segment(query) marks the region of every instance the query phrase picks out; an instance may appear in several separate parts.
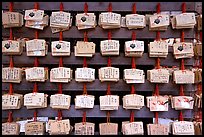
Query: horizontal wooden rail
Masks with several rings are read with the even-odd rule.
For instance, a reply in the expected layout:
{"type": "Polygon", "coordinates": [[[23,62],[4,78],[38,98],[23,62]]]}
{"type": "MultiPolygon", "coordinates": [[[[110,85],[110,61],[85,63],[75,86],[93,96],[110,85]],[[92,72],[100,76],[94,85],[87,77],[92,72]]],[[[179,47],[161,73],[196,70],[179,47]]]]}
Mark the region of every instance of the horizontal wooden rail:
{"type": "MultiPolygon", "coordinates": [[[[107,83],[105,82],[99,82],[101,81],[97,79],[93,82],[89,83],[87,83],[87,90],[90,91],[106,91],[107,89],[107,83]]],[[[51,93],[58,90],[58,84],[56,83],[52,83],[48,80],[45,82],[40,82],[38,85],[39,92],[44,91],[50,91],[51,93]]],[[[73,79],[70,83],[64,84],[63,85],[63,91],[65,91],[64,93],[67,91],[75,91],[73,92],[82,91],[83,89],[83,83],[77,82],[73,79]]],[[[112,82],[111,85],[111,91],[119,91],[117,92],[125,91],[130,92],[130,85],[126,84],[124,80],[121,79],[117,82],[112,82]]],[[[33,89],[33,82],[27,82],[24,77],[22,81],[20,84],[13,84],[14,90],[15,91],[21,91],[19,90],[27,91],[28,93],[32,91],[33,89]]],[[[171,94],[172,92],[177,93],[179,93],[179,85],[177,84],[173,84],[171,81],[170,83],[164,84],[160,84],[159,87],[160,92],[167,93],[169,92],[171,94]]],[[[154,91],[154,84],[153,84],[146,80],[145,83],[139,84],[134,84],[136,90],[139,91],[154,91]]],[[[186,84],[184,87],[184,91],[187,92],[194,92],[195,90],[195,86],[192,84],[186,84]]],[[[9,83],[2,83],[2,91],[9,90],[9,83]]]]}
{"type": "MultiPolygon", "coordinates": [[[[25,67],[30,65],[33,66],[34,58],[35,57],[28,57],[24,51],[23,54],[20,56],[15,56],[14,59],[13,57],[15,66],[17,66],[16,65],[25,67]]],[[[129,57],[125,57],[124,53],[120,53],[120,55],[111,57],[112,65],[118,66],[119,65],[131,65],[131,58],[129,57]]],[[[180,61],[179,59],[175,59],[173,53],[171,53],[172,51],[172,49],[171,47],[169,51],[171,51],[168,55],[167,58],[161,58],[161,66],[180,66],[180,61]]],[[[87,58],[87,64],[92,65],[107,65],[107,57],[101,56],[101,54],[97,52],[92,58],[87,58]]],[[[83,57],[75,57],[73,51],[70,56],[63,57],[63,64],[66,65],[82,65],[83,63],[83,57]]],[[[53,57],[49,51],[48,54],[44,57],[39,57],[39,65],[47,65],[56,64],[56,66],[59,62],[59,57],[53,57]]],[[[143,56],[135,59],[138,66],[139,65],[155,65],[155,58],[150,58],[148,53],[144,53],[143,56]]],[[[9,56],[3,55],[2,56],[2,64],[7,65],[9,65],[9,56]]],[[[185,59],[185,65],[188,66],[192,66],[194,63],[194,58],[189,58],[191,59],[185,59]]]]}
{"type": "MultiPolygon", "coordinates": [[[[81,109],[76,110],[72,104],[69,110],[62,110],[62,117],[82,117],[83,111],[85,110],[81,109]]],[[[95,105],[93,109],[86,109],[87,115],[87,117],[106,117],[106,111],[101,111],[99,105],[95,105]]],[[[34,110],[31,109],[27,110],[26,107],[23,107],[19,110],[15,110],[15,112],[13,112],[13,116],[14,118],[29,117],[33,117],[34,110]]],[[[138,110],[133,110],[136,112],[134,113],[136,118],[150,118],[154,117],[154,112],[151,112],[145,105],[142,109],[138,110]]],[[[123,109],[121,105],[120,105],[118,110],[112,111],[109,113],[111,114],[110,117],[119,118],[125,118],[130,116],[130,110],[127,110],[123,109]]],[[[38,109],[38,116],[40,117],[57,117],[57,112],[56,110],[49,107],[41,109],[38,109]]],[[[166,112],[159,112],[159,117],[162,118],[176,118],[178,115],[179,111],[176,111],[174,108],[173,110],[169,104],[169,110],[166,112]]],[[[191,110],[183,110],[183,114],[184,118],[192,118],[193,116],[193,111],[191,110]]],[[[6,111],[2,111],[2,118],[6,118],[8,116],[8,112],[10,111],[4,110],[6,111]]]]}
{"type": "MultiPolygon", "coordinates": [[[[131,12],[132,10],[132,4],[135,2],[112,2],[113,11],[124,12],[131,12]]],[[[93,12],[102,11],[107,11],[107,9],[109,2],[87,2],[89,9],[90,12],[95,11],[93,12]]],[[[171,10],[179,11],[181,10],[181,6],[182,2],[160,2],[161,4],[161,11],[173,11],[171,10]]],[[[63,2],[64,7],[64,11],[84,11],[84,4],[80,2],[63,2]]],[[[156,5],[159,3],[157,2],[147,2],[149,3],[141,2],[136,2],[137,6],[137,11],[155,11],[156,13],[156,5]]],[[[54,11],[55,10],[59,10],[60,4],[60,2],[53,3],[49,2],[39,2],[40,8],[41,9],[46,10],[50,10],[54,11]]],[[[14,10],[20,10],[33,9],[34,5],[34,2],[15,2],[14,5],[14,10]]],[[[186,10],[189,11],[194,11],[195,9],[195,2],[186,2],[186,10]]],[[[2,5],[2,9],[8,9],[9,2],[3,2],[2,5]]]]}
{"type": "MultiPolygon", "coordinates": [[[[35,36],[34,29],[31,29],[26,27],[22,27],[20,28],[14,28],[13,31],[14,35],[15,33],[15,37],[34,38],[35,36]]],[[[118,29],[113,29],[112,32],[112,37],[113,39],[126,38],[131,39],[132,31],[131,31],[126,28],[122,28],[118,29]]],[[[101,27],[98,26],[94,29],[92,29],[88,30],[88,38],[107,38],[107,35],[108,31],[101,28],[101,27]]],[[[143,29],[139,29],[135,30],[137,34],[137,39],[143,38],[148,39],[155,39],[156,35],[156,32],[154,31],[149,31],[148,26],[143,29]]],[[[69,29],[71,30],[65,31],[63,33],[63,38],[83,38],[84,36],[83,31],[79,31],[76,27],[77,26],[73,26],[69,29]]],[[[170,38],[168,37],[175,38],[179,38],[180,36],[180,30],[172,29],[170,25],[168,28],[168,30],[160,32],[160,37],[163,38],[170,38]]],[[[43,31],[39,31],[39,38],[59,38],[59,33],[57,33],[53,34],[50,27],[45,27],[43,31]]],[[[184,30],[185,34],[185,38],[195,38],[193,29],[186,29],[184,30]]],[[[9,37],[9,29],[4,29],[2,26],[2,36],[5,37],[9,37]]]]}

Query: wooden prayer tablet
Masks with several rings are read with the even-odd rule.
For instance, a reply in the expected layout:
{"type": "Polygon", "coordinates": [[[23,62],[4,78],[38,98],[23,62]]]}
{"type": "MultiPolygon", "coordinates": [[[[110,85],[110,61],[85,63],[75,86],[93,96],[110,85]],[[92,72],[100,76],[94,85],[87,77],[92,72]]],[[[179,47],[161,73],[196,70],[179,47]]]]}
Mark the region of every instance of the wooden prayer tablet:
{"type": "Polygon", "coordinates": [[[97,24],[96,19],[96,17],[94,13],[80,13],[76,15],[76,25],[79,31],[80,30],[94,28],[95,28],[97,24]]]}
{"type": "Polygon", "coordinates": [[[125,54],[125,56],[130,57],[142,57],[142,56],[144,52],[144,41],[133,40],[131,41],[126,41],[125,44],[124,48],[125,54]]]}
{"type": "Polygon", "coordinates": [[[92,95],[77,95],[75,99],[75,109],[89,108],[93,108],[94,107],[94,103],[95,97],[92,95]]]}
{"type": "Polygon", "coordinates": [[[151,82],[152,83],[169,83],[169,77],[170,73],[169,75],[169,70],[168,70],[164,68],[160,69],[157,69],[147,70],[147,80],[151,82]]]}
{"type": "Polygon", "coordinates": [[[48,46],[46,43],[47,42],[43,39],[32,39],[34,40],[30,40],[26,41],[26,48],[27,56],[45,56],[47,54],[48,46]]]}
{"type": "Polygon", "coordinates": [[[27,108],[27,109],[42,108],[46,108],[47,106],[47,96],[49,96],[43,93],[27,93],[29,94],[25,94],[24,97],[24,106],[28,107],[27,108]]]}
{"type": "Polygon", "coordinates": [[[144,135],[143,122],[133,122],[125,121],[127,122],[122,122],[122,131],[123,135],[144,135]]]}
{"type": "Polygon", "coordinates": [[[25,23],[25,27],[37,29],[43,30],[44,28],[44,27],[48,26],[49,16],[45,14],[44,15],[44,10],[41,10],[31,9],[29,10],[25,10],[25,14],[24,18],[26,21],[25,23]]]}
{"type": "Polygon", "coordinates": [[[31,68],[27,68],[25,69],[26,79],[27,81],[34,82],[38,81],[39,82],[45,82],[48,78],[48,69],[47,69],[43,67],[33,67],[31,68]]]}
{"type": "Polygon", "coordinates": [[[144,108],[144,96],[135,94],[130,94],[123,96],[122,102],[123,100],[123,108],[128,109],[138,109],[138,110],[142,108],[143,106],[144,108]]]}
{"type": "Polygon", "coordinates": [[[160,124],[147,124],[147,131],[148,135],[169,135],[169,126],[168,125],[160,124]]]}
{"type": "Polygon", "coordinates": [[[150,108],[150,111],[168,111],[168,101],[169,103],[168,98],[170,97],[166,96],[148,96],[146,97],[147,101],[147,107],[150,108]]]}
{"type": "Polygon", "coordinates": [[[2,53],[5,55],[21,55],[23,51],[23,48],[25,44],[24,43],[20,41],[10,40],[4,40],[6,41],[2,41],[2,53]]]}
{"type": "Polygon", "coordinates": [[[2,110],[15,109],[20,109],[23,104],[23,95],[21,94],[17,94],[15,93],[11,95],[7,94],[2,95],[2,110]]]}
{"type": "Polygon", "coordinates": [[[175,110],[191,109],[193,109],[194,104],[194,100],[193,97],[189,96],[175,96],[171,98],[172,106],[172,108],[175,108],[175,110]]]}
{"type": "Polygon", "coordinates": [[[119,46],[120,48],[119,40],[102,40],[104,41],[100,41],[100,51],[102,56],[113,55],[114,56],[119,55],[119,46]]]}
{"type": "Polygon", "coordinates": [[[44,27],[48,26],[49,16],[44,14],[43,17],[43,19],[39,21],[27,20],[26,19],[25,26],[25,27],[37,29],[42,30],[44,29],[44,27]]]}
{"type": "Polygon", "coordinates": [[[169,18],[170,18],[169,15],[161,14],[156,14],[149,17],[149,27],[152,28],[153,28],[168,27],[170,23],[169,18]]]}
{"type": "Polygon", "coordinates": [[[144,15],[134,14],[127,14],[125,17],[125,21],[127,22],[125,22],[128,29],[135,29],[142,28],[146,27],[146,23],[145,16],[144,15]]]}
{"type": "Polygon", "coordinates": [[[126,82],[127,84],[132,83],[130,84],[135,83],[144,83],[145,81],[145,75],[143,70],[137,69],[124,69],[123,73],[124,72],[123,78],[126,82]]]}
{"type": "Polygon", "coordinates": [[[23,15],[20,13],[16,12],[12,12],[6,11],[7,12],[3,12],[2,15],[2,24],[4,28],[18,27],[22,27],[23,25],[23,15]]]}
{"type": "Polygon", "coordinates": [[[173,81],[177,84],[193,84],[195,79],[195,75],[193,71],[189,70],[177,70],[173,72],[173,81]]]}
{"type": "Polygon", "coordinates": [[[150,57],[159,57],[166,58],[168,54],[168,43],[166,41],[162,40],[158,41],[150,42],[148,45],[149,58],[150,57]]]}
{"type": "Polygon", "coordinates": [[[71,52],[70,51],[70,42],[64,41],[52,41],[51,46],[52,57],[53,56],[70,56],[71,52]]]}
{"type": "Polygon", "coordinates": [[[66,119],[62,120],[49,120],[48,123],[48,133],[51,135],[66,135],[70,134],[71,130],[70,122],[69,119],[66,119]]]}
{"type": "Polygon", "coordinates": [[[60,67],[56,68],[52,68],[50,72],[50,82],[58,82],[67,83],[71,81],[72,79],[72,75],[73,71],[69,68],[63,67],[60,67]]]}
{"type": "Polygon", "coordinates": [[[70,95],[60,94],[54,94],[56,95],[51,95],[50,98],[50,107],[56,109],[69,109],[70,108],[71,96],[70,95]]]}
{"type": "Polygon", "coordinates": [[[173,135],[195,135],[194,125],[193,122],[187,121],[176,121],[172,123],[172,127],[173,135]]]}
{"type": "Polygon", "coordinates": [[[71,13],[62,11],[55,11],[57,12],[52,12],[51,16],[50,17],[50,25],[52,33],[56,33],[62,31],[69,30],[72,24],[72,18],[71,13]]]}
{"type": "Polygon", "coordinates": [[[189,42],[176,42],[178,43],[174,43],[173,46],[173,52],[174,56],[176,59],[185,58],[192,58],[194,55],[194,48],[193,43],[189,42]]]}
{"type": "Polygon", "coordinates": [[[9,123],[9,122],[5,123],[2,123],[2,135],[19,135],[20,133],[20,124],[13,122],[9,123]]]}
{"type": "Polygon", "coordinates": [[[77,41],[76,46],[74,48],[75,56],[84,57],[93,57],[93,56],[95,53],[95,47],[96,47],[95,43],[91,42],[77,41]]]}
{"type": "Polygon", "coordinates": [[[25,135],[44,135],[45,133],[45,128],[46,130],[45,123],[46,122],[29,122],[25,124],[25,135]]]}
{"type": "Polygon", "coordinates": [[[194,28],[194,27],[196,23],[195,13],[181,13],[183,14],[179,14],[174,16],[173,17],[171,20],[172,28],[175,29],[183,29],[190,28],[194,28]]]}
{"type": "Polygon", "coordinates": [[[118,123],[100,123],[99,126],[99,131],[100,135],[118,135],[118,123]]]}
{"type": "Polygon", "coordinates": [[[2,82],[18,83],[20,83],[22,79],[22,69],[21,68],[11,67],[5,67],[3,68],[2,69],[2,82]]]}
{"type": "Polygon", "coordinates": [[[75,133],[74,131],[75,135],[94,135],[95,125],[94,123],[86,122],[84,124],[81,122],[79,123],[75,123],[75,133]]]}
{"type": "Polygon", "coordinates": [[[119,68],[111,67],[103,67],[99,69],[99,80],[102,82],[107,81],[111,81],[115,82],[119,81],[119,68]]]}
{"type": "Polygon", "coordinates": [[[101,12],[103,13],[99,14],[99,20],[98,22],[99,26],[100,26],[104,29],[111,29],[120,28],[121,26],[121,15],[117,13],[109,12],[101,12]]]}
{"type": "Polygon", "coordinates": [[[83,67],[85,68],[76,68],[75,75],[75,80],[78,82],[93,82],[95,79],[95,69],[91,68],[87,68],[83,67]]]}
{"type": "Polygon", "coordinates": [[[101,96],[99,97],[100,103],[100,110],[118,110],[119,104],[119,96],[115,95],[104,95],[106,96],[101,96]]]}

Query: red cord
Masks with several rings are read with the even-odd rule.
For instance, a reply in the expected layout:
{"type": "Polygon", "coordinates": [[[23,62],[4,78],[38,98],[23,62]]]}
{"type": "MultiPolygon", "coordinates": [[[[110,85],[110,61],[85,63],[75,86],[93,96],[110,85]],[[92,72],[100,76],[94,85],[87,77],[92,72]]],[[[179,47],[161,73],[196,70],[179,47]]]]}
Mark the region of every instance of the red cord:
{"type": "Polygon", "coordinates": [[[38,85],[36,81],[34,84],[34,86],[33,93],[37,93],[38,89],[38,85]]]}
{"type": "Polygon", "coordinates": [[[107,66],[110,67],[111,67],[111,59],[112,58],[108,57],[108,62],[107,66]]]}
{"type": "Polygon", "coordinates": [[[158,124],[158,112],[155,112],[155,123],[158,124]]]}
{"type": "Polygon", "coordinates": [[[160,69],[160,58],[158,58],[160,57],[156,58],[156,69],[160,69]]]}
{"type": "Polygon", "coordinates": [[[62,94],[62,83],[58,83],[58,94],[62,94]]]}
{"type": "Polygon", "coordinates": [[[35,57],[34,62],[34,67],[38,67],[39,65],[38,57],[35,57]]]}
{"type": "Polygon", "coordinates": [[[110,1],[108,8],[108,12],[112,12],[112,3],[110,1]]]}
{"type": "Polygon", "coordinates": [[[13,84],[11,83],[9,83],[9,95],[12,95],[13,93],[13,84]]]}
{"type": "Polygon", "coordinates": [[[135,90],[134,85],[133,83],[131,86],[131,94],[135,94],[135,90]]]}
{"type": "Polygon", "coordinates": [[[112,36],[110,29],[108,32],[108,40],[111,40],[112,36]]]}
{"type": "Polygon", "coordinates": [[[85,31],[84,32],[84,42],[88,42],[88,38],[87,33],[89,32],[85,31]]]}
{"type": "Polygon", "coordinates": [[[135,111],[131,110],[130,115],[130,122],[134,122],[134,112],[135,111]]]}
{"type": "Polygon", "coordinates": [[[136,3],[134,3],[132,9],[132,13],[135,14],[136,14],[136,3]]]}
{"type": "Polygon", "coordinates": [[[13,32],[11,27],[10,30],[10,34],[9,39],[12,40],[13,40],[13,32]]]}
{"type": "Polygon", "coordinates": [[[185,13],[186,11],[186,3],[184,3],[186,2],[182,3],[182,13],[185,13]]]}
{"type": "Polygon", "coordinates": [[[34,113],[34,122],[38,121],[37,120],[37,110],[35,110],[34,113]]]}
{"type": "Polygon", "coordinates": [[[110,83],[108,81],[107,86],[107,95],[111,95],[110,87],[110,83]]]}
{"type": "Polygon", "coordinates": [[[60,6],[60,11],[63,11],[64,9],[63,3],[61,1],[60,6]]]}
{"type": "Polygon", "coordinates": [[[60,110],[58,110],[58,121],[61,120],[62,116],[62,111],[60,110]]]}
{"type": "Polygon", "coordinates": [[[84,125],[86,122],[86,111],[83,112],[83,116],[82,121],[84,125]]]}
{"type": "Polygon", "coordinates": [[[159,84],[155,84],[155,94],[153,95],[158,96],[159,96],[159,84]]]}
{"type": "Polygon", "coordinates": [[[85,82],[83,85],[83,94],[86,95],[87,95],[87,91],[86,84],[85,82]]]}
{"type": "Polygon", "coordinates": [[[132,31],[132,40],[136,40],[136,32],[134,31],[132,31]]]}
{"type": "Polygon", "coordinates": [[[184,85],[180,85],[180,96],[184,96],[184,85]]]}
{"type": "Polygon", "coordinates": [[[132,64],[132,69],[136,69],[136,67],[135,58],[133,56],[131,60],[132,64]]]}
{"type": "Polygon", "coordinates": [[[180,109],[179,116],[179,121],[183,121],[184,119],[183,118],[183,114],[181,110],[180,109]]]}
{"type": "Polygon", "coordinates": [[[107,117],[107,123],[110,123],[110,111],[107,111],[106,115],[107,117]]]}
{"type": "Polygon", "coordinates": [[[88,5],[85,1],[84,8],[84,13],[86,13],[87,15],[88,11],[88,5]]]}
{"type": "Polygon", "coordinates": [[[157,31],[156,34],[156,40],[159,41],[160,39],[160,31],[157,31]]]}
{"type": "Polygon", "coordinates": [[[12,116],[12,111],[9,111],[8,114],[8,122],[11,123],[13,119],[12,116]]]}
{"type": "Polygon", "coordinates": [[[88,35],[87,37],[88,33],[87,31],[84,31],[84,42],[88,42],[88,35]]]}
{"type": "Polygon", "coordinates": [[[60,57],[59,62],[59,67],[63,67],[63,57],[60,57]]]}
{"type": "Polygon", "coordinates": [[[159,2],[157,5],[157,13],[158,15],[161,11],[161,4],[159,2]]]}

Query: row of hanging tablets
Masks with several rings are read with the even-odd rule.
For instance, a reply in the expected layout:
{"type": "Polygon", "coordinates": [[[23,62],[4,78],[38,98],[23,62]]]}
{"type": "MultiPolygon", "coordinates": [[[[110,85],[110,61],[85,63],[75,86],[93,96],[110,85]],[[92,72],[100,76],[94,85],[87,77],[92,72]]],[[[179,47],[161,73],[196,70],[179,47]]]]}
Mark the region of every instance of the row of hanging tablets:
{"type": "MultiPolygon", "coordinates": [[[[192,42],[180,42],[180,38],[174,39],[175,38],[172,38],[164,40],[150,42],[148,45],[149,57],[159,57],[166,58],[168,54],[168,51],[169,47],[173,47],[173,53],[176,59],[185,58],[190,58],[194,56],[194,55],[198,57],[203,55],[202,54],[202,45],[201,41],[197,40],[195,40],[192,42]]],[[[25,39],[11,40],[3,40],[2,43],[2,53],[5,55],[21,55],[26,44],[26,50],[27,56],[44,56],[47,54],[48,50],[48,45],[44,39],[38,39],[28,40],[24,38],[25,39]]],[[[134,40],[130,41],[126,41],[124,46],[125,56],[130,57],[142,57],[144,52],[144,41],[134,40]]],[[[74,55],[78,57],[93,57],[95,53],[96,45],[95,43],[91,42],[77,41],[76,46],[74,46],[74,55]]],[[[119,40],[102,40],[104,41],[100,41],[100,51],[102,56],[117,56],[120,54],[119,49],[120,49],[120,45],[119,40]]],[[[66,41],[52,41],[51,44],[51,50],[52,56],[70,56],[71,54],[70,48],[71,46],[70,42],[66,41]]]]}
{"type": "MultiPolygon", "coordinates": [[[[202,82],[202,69],[196,68],[181,70],[175,67],[176,68],[169,68],[163,67],[159,69],[157,69],[147,70],[147,80],[151,82],[152,83],[169,83],[170,79],[172,79],[175,84],[191,84],[198,83],[202,82]]],[[[3,67],[2,70],[2,82],[19,83],[22,81],[24,73],[25,73],[25,77],[27,81],[32,82],[45,82],[48,78],[48,68],[42,67],[21,68],[13,67],[3,67]]],[[[73,75],[73,71],[71,68],[63,67],[59,67],[57,68],[52,68],[50,71],[50,82],[56,82],[69,83],[72,79],[73,75]]],[[[101,82],[118,82],[120,79],[120,73],[119,68],[113,67],[101,67],[98,71],[98,77],[101,82]]],[[[138,69],[124,69],[123,72],[123,79],[127,84],[140,83],[145,83],[145,75],[144,70],[138,69]]],[[[82,68],[76,68],[75,73],[75,81],[80,82],[94,82],[95,80],[95,69],[91,68],[84,67],[82,68]]]]}
{"type": "MultiPolygon", "coordinates": [[[[51,119],[47,121],[49,122],[39,122],[41,121],[36,122],[30,121],[25,123],[25,135],[44,135],[46,131],[47,132],[51,135],[66,135],[70,134],[74,129],[74,134],[77,135],[94,135],[95,133],[95,123],[88,122],[82,123],[84,122],[76,123],[75,123],[74,127],[70,125],[70,121],[69,119],[57,120],[51,120],[51,119]]],[[[178,121],[173,121],[167,125],[161,124],[147,124],[147,134],[150,135],[167,135],[171,134],[176,135],[200,135],[202,132],[202,122],[179,121],[178,121]]],[[[142,121],[131,122],[127,121],[123,121],[122,124],[121,132],[125,135],[144,135],[144,126],[142,121]]],[[[102,135],[118,135],[118,123],[100,123],[99,126],[99,134],[102,135]]],[[[12,123],[3,123],[2,126],[2,134],[5,135],[19,135],[20,133],[20,124],[15,122],[10,122],[12,123]]]]}
{"type": "MultiPolygon", "coordinates": [[[[196,95],[194,96],[177,96],[165,95],[162,95],[158,96],[147,96],[146,99],[146,104],[150,111],[168,111],[169,109],[168,108],[171,101],[171,106],[176,110],[193,109],[193,107],[200,108],[202,108],[202,95],[199,96],[199,99],[196,95]]],[[[28,93],[24,95],[15,93],[11,95],[10,94],[6,94],[2,95],[2,110],[9,110],[20,109],[24,105],[28,109],[44,108],[48,107],[48,103],[47,99],[48,95],[43,93],[28,93]]],[[[122,100],[124,109],[136,109],[138,110],[144,107],[145,105],[144,101],[145,97],[141,95],[135,94],[130,94],[123,96],[122,100]]],[[[60,94],[55,94],[50,96],[50,107],[54,109],[70,109],[71,101],[71,97],[70,95],[60,94]]],[[[117,95],[107,95],[103,96],[99,97],[100,110],[118,110],[119,108],[119,96],[117,95]]],[[[95,96],[93,95],[76,95],[76,97],[74,101],[75,103],[75,109],[87,109],[94,108],[94,104],[95,96]]]]}
{"type": "MultiPolygon", "coordinates": [[[[129,29],[134,29],[143,28],[149,25],[149,30],[158,31],[158,30],[163,31],[167,30],[167,27],[171,24],[173,29],[193,28],[197,23],[197,29],[202,31],[202,15],[197,15],[197,22],[195,13],[191,12],[187,13],[178,13],[174,15],[170,15],[163,12],[158,14],[156,13],[152,15],[146,15],[132,14],[128,14],[124,17],[117,13],[111,12],[102,12],[99,16],[98,25],[104,29],[113,29],[117,28],[126,27],[129,29]]],[[[24,23],[24,19],[26,20],[25,27],[43,30],[44,27],[48,26],[49,16],[45,14],[44,10],[29,9],[31,10],[25,10],[25,14],[24,17],[21,13],[15,12],[1,11],[3,12],[2,17],[2,23],[4,28],[15,27],[22,27],[24,23]]],[[[52,33],[56,33],[56,32],[68,30],[72,25],[72,18],[71,13],[63,11],[57,11],[51,13],[50,20],[50,25],[52,33]]],[[[77,13],[75,24],[79,30],[86,29],[95,28],[97,25],[96,17],[94,13],[77,13]]]]}

